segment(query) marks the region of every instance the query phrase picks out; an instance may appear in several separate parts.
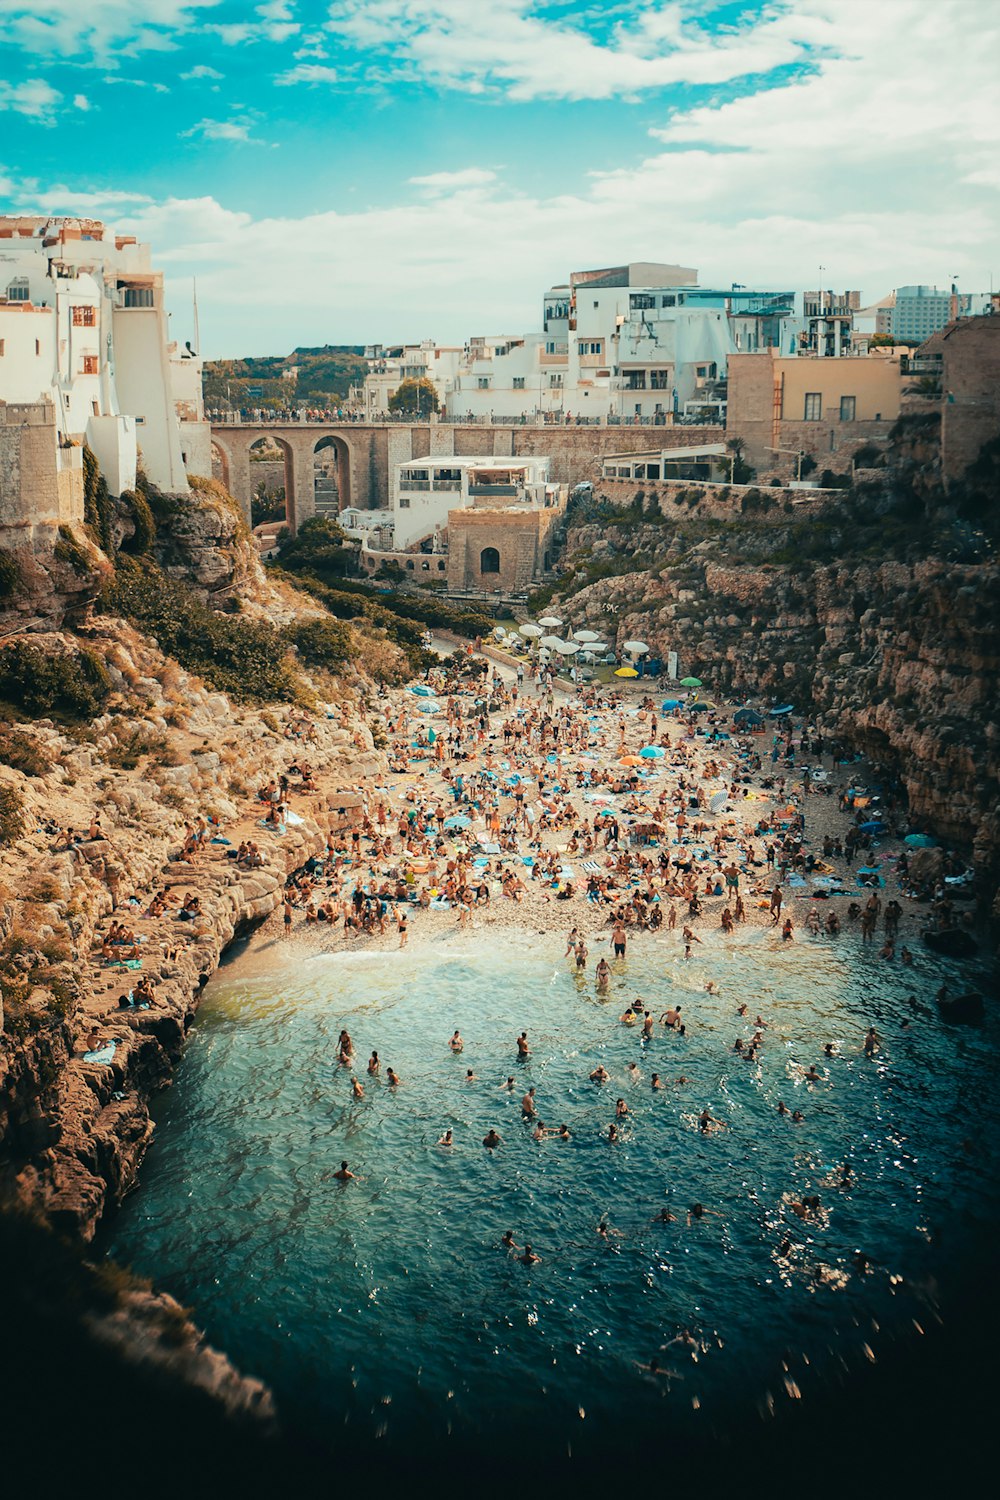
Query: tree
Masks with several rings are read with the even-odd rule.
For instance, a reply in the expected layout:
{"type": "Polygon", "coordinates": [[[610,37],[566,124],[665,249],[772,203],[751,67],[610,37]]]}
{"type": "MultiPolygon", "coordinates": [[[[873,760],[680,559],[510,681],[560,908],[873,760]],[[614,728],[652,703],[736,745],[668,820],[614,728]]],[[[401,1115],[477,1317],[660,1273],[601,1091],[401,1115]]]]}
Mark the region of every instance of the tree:
{"type": "Polygon", "coordinates": [[[438,411],[440,405],[436,389],[432,381],[425,376],[418,380],[411,378],[404,380],[398,389],[390,395],[388,404],[390,411],[415,416],[427,416],[438,411]]]}
{"type": "Polygon", "coordinates": [[[756,477],[756,471],[744,458],[745,446],[744,439],[738,436],[727,439],[726,448],[733,456],[731,482],[740,485],[747,484],[756,477]]]}
{"type": "Polygon", "coordinates": [[[884,347],[892,347],[896,342],[892,335],[887,333],[875,333],[868,338],[869,348],[884,347]]]}

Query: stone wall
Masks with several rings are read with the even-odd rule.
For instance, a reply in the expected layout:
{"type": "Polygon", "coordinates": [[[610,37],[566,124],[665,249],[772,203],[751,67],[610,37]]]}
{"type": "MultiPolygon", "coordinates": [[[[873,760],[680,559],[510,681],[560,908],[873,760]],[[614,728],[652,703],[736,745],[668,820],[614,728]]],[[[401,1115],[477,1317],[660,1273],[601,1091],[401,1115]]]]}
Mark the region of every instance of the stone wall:
{"type": "Polygon", "coordinates": [[[0,533],[5,545],[33,545],[38,530],[82,523],[84,515],[82,449],[74,447],[60,447],[55,422],[55,413],[50,401],[27,404],[0,403],[0,533]]]}
{"type": "Polygon", "coordinates": [[[451,589],[458,590],[471,588],[512,592],[525,590],[545,572],[550,534],[565,512],[560,507],[540,510],[515,511],[511,509],[454,511],[449,514],[448,584],[451,589]],[[499,557],[499,571],[482,572],[484,549],[495,549],[499,557]]]}

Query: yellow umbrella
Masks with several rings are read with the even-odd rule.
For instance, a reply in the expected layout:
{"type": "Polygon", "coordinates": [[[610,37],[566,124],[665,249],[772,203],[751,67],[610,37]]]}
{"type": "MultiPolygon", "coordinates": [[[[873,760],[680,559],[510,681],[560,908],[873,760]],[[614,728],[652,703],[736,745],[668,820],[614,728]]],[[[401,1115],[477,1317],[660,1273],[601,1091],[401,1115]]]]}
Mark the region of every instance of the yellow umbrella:
{"type": "Polygon", "coordinates": [[[626,755],[620,759],[619,764],[628,767],[642,766],[643,762],[641,758],[633,755],[626,755]]]}
{"type": "Polygon", "coordinates": [[[639,674],[634,668],[628,667],[623,667],[615,670],[614,675],[625,678],[636,678],[639,674]]]}

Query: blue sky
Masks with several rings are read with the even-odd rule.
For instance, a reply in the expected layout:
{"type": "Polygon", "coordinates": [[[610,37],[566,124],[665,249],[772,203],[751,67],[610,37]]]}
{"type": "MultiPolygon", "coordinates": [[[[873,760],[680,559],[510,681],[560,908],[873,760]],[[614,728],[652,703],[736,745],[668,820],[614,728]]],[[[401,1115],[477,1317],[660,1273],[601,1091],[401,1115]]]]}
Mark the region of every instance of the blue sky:
{"type": "Polygon", "coordinates": [[[472,334],[537,328],[542,290],[578,268],[647,258],[699,266],[703,283],[805,288],[817,284],[858,288],[872,300],[901,282],[958,280],[969,291],[1000,283],[1000,116],[995,79],[1000,46],[1000,7],[988,0],[799,0],[737,6],[704,0],[335,0],[268,0],[258,5],[219,0],[0,0],[0,204],[4,211],[87,212],[150,240],[167,277],[175,331],[188,336],[191,279],[197,276],[204,353],[285,352],[296,345],[424,338],[460,343],[472,334]]]}

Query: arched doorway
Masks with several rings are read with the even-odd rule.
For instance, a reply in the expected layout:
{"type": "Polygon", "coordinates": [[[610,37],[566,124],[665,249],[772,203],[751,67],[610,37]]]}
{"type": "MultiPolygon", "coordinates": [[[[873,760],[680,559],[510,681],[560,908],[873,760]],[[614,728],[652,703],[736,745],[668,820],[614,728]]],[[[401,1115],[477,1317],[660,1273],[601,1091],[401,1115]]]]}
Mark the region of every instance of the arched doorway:
{"type": "Polygon", "coordinates": [[[351,505],[350,455],[347,443],[339,436],[327,433],[316,442],[313,453],[315,514],[335,517],[351,505]]]}
{"type": "Polygon", "coordinates": [[[500,555],[498,549],[491,547],[486,547],[480,552],[480,574],[500,574],[500,555]]]}
{"type": "Polygon", "coordinates": [[[255,440],[248,450],[252,526],[283,520],[294,532],[295,520],[293,453],[289,444],[273,434],[267,434],[255,440]]]}
{"type": "Polygon", "coordinates": [[[231,492],[231,462],[229,453],[219,442],[213,439],[211,444],[212,476],[220,481],[227,491],[231,492]]]}

